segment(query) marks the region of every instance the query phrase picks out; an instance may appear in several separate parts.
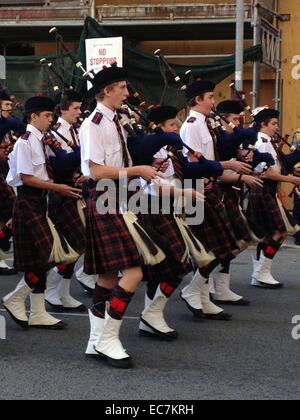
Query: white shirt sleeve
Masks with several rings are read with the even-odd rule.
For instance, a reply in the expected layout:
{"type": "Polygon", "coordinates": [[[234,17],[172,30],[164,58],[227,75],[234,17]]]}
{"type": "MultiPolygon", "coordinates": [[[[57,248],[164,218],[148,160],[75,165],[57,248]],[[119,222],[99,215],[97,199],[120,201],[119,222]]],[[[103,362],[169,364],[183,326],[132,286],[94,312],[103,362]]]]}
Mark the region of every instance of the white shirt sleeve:
{"type": "Polygon", "coordinates": [[[19,175],[21,174],[34,176],[35,172],[34,171],[34,165],[33,167],[31,148],[29,142],[26,140],[20,140],[15,145],[16,149],[15,154],[16,152],[16,174],[19,175]]]}
{"type": "Polygon", "coordinates": [[[105,165],[105,151],[104,144],[105,140],[102,133],[100,126],[93,123],[90,123],[85,126],[83,130],[82,137],[84,140],[84,149],[82,158],[87,165],[91,161],[97,164],[101,165],[105,165]]]}

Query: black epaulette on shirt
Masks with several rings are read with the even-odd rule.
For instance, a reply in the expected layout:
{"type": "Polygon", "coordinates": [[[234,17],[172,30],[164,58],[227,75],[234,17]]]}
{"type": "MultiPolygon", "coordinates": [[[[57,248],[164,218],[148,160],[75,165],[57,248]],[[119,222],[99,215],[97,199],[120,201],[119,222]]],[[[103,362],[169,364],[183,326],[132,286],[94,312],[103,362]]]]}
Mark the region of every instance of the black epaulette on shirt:
{"type": "Polygon", "coordinates": [[[187,123],[194,123],[196,120],[196,118],[194,117],[190,117],[187,121],[187,123]]]}
{"type": "Polygon", "coordinates": [[[92,122],[97,125],[99,125],[101,122],[103,118],[103,114],[100,112],[96,112],[95,116],[93,117],[92,122]]]}
{"type": "Polygon", "coordinates": [[[268,139],[264,138],[262,138],[262,142],[264,143],[268,143],[268,139]]]}
{"type": "Polygon", "coordinates": [[[21,137],[21,139],[26,140],[28,140],[31,134],[29,131],[26,131],[21,137]]]}

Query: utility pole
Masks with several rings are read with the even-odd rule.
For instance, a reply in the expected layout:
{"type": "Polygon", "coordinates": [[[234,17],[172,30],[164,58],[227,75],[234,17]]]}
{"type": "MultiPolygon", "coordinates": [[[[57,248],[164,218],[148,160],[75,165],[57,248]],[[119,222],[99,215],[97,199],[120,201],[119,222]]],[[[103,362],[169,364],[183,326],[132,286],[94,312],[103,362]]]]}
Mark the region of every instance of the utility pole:
{"type": "MultiPolygon", "coordinates": [[[[257,108],[260,104],[260,61],[256,61],[254,62],[253,71],[253,109],[257,108]]],[[[261,19],[259,15],[259,2],[258,0],[254,0],[253,8],[254,6],[253,15],[254,38],[254,46],[260,45],[261,43],[261,19]]]]}
{"type": "Polygon", "coordinates": [[[236,87],[238,91],[243,91],[244,69],[244,21],[245,11],[244,0],[236,0],[236,62],[235,79],[236,87]]]}

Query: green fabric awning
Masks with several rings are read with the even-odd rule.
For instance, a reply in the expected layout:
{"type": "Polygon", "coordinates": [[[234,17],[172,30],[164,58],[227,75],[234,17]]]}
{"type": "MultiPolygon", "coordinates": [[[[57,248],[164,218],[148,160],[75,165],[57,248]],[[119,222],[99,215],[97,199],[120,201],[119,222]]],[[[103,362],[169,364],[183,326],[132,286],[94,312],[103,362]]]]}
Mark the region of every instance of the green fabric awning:
{"type": "MultiPolygon", "coordinates": [[[[164,86],[164,83],[160,72],[158,60],[152,55],[148,54],[133,46],[131,40],[124,38],[124,65],[128,71],[130,81],[136,89],[140,91],[144,99],[150,104],[159,103],[164,86]]],[[[7,63],[7,85],[12,92],[22,99],[32,96],[41,91],[51,96],[53,93],[47,84],[43,83],[43,72],[38,61],[44,57],[32,56],[25,57],[6,57],[7,63]]],[[[235,67],[235,54],[230,57],[199,66],[189,66],[193,73],[197,75],[201,75],[204,79],[209,79],[217,83],[234,73],[235,67]]],[[[79,59],[84,63],[86,62],[85,45],[85,39],[94,38],[114,37],[120,34],[107,30],[91,17],[87,17],[80,37],[79,46],[77,54],[79,59]]],[[[81,75],[68,58],[65,58],[65,78],[70,83],[78,90],[86,90],[86,84],[82,79],[81,75]]],[[[170,77],[170,85],[165,96],[165,103],[170,103],[179,108],[185,107],[185,96],[172,81],[170,77]]],[[[260,60],[262,53],[261,46],[257,46],[246,50],[244,56],[244,62],[260,60]]],[[[182,78],[188,68],[180,65],[171,65],[182,78]]],[[[45,57],[51,60],[59,69],[61,64],[57,59],[56,54],[45,57]]]]}

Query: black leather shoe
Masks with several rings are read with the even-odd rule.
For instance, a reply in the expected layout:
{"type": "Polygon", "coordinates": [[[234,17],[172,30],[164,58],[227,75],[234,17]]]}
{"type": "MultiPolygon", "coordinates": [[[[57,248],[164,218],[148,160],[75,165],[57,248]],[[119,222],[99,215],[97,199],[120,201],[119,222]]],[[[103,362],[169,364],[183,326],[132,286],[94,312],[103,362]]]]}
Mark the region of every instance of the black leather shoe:
{"type": "Polygon", "coordinates": [[[29,325],[30,328],[38,329],[49,330],[64,330],[68,328],[68,325],[64,322],[62,321],[56,324],[51,326],[43,325],[29,325]]]}
{"type": "Polygon", "coordinates": [[[217,300],[214,302],[218,305],[222,305],[239,306],[248,306],[252,303],[251,302],[247,300],[242,298],[243,299],[241,299],[237,301],[221,301],[217,300]]]}
{"type": "Polygon", "coordinates": [[[107,361],[110,366],[121,369],[132,369],[133,367],[133,361],[131,357],[130,356],[124,359],[119,359],[121,360],[114,359],[99,352],[95,349],[101,358],[99,359],[102,360],[107,361]]]}
{"type": "Polygon", "coordinates": [[[206,319],[210,320],[223,321],[231,321],[232,317],[233,316],[224,312],[222,312],[218,314],[204,314],[206,319]]]}
{"type": "Polygon", "coordinates": [[[158,338],[165,341],[171,341],[178,338],[178,333],[177,331],[173,331],[166,333],[164,333],[158,330],[151,326],[151,325],[141,318],[141,322],[153,331],[153,333],[139,329],[139,333],[140,335],[154,338],[158,338]]]}
{"type": "Polygon", "coordinates": [[[206,318],[202,310],[200,309],[193,308],[183,297],[181,292],[180,296],[182,300],[186,305],[188,308],[193,314],[195,318],[204,320],[206,318]]]}
{"type": "Polygon", "coordinates": [[[261,283],[258,285],[251,285],[254,287],[262,289],[274,290],[278,290],[283,288],[285,286],[281,283],[274,285],[263,283],[259,282],[261,283]]]}
{"type": "Polygon", "coordinates": [[[83,304],[78,307],[74,308],[67,308],[63,306],[62,307],[63,312],[76,313],[86,313],[87,311],[87,309],[85,305],[83,304]]]}
{"type": "Polygon", "coordinates": [[[8,276],[17,275],[18,273],[18,271],[12,268],[0,268],[0,276],[8,276]]]}
{"type": "Polygon", "coordinates": [[[87,286],[79,281],[78,282],[83,289],[88,295],[93,296],[94,294],[94,289],[91,288],[87,286]]]}

